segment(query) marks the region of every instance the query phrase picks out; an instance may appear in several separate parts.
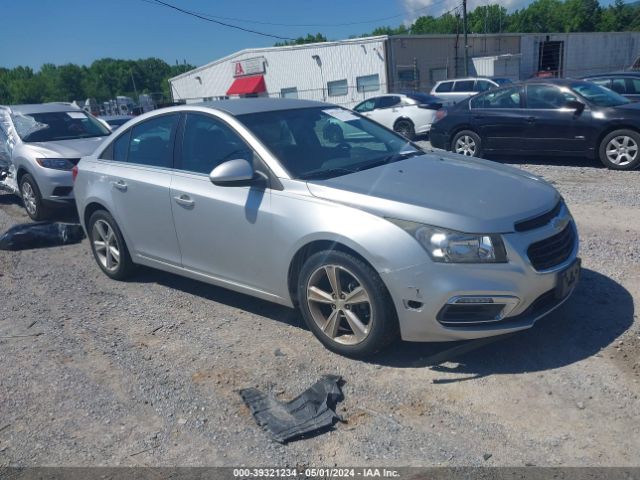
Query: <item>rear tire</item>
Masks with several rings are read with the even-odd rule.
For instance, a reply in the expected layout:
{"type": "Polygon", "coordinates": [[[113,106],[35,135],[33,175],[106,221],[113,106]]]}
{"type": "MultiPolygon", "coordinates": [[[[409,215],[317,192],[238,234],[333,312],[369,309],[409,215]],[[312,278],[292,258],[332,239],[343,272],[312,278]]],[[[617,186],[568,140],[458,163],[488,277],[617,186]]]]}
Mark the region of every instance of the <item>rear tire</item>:
{"type": "Polygon", "coordinates": [[[29,174],[25,174],[21,177],[19,187],[23,204],[27,213],[32,220],[37,221],[46,220],[50,215],[49,211],[44,204],[40,190],[34,178],[29,174]]]}
{"type": "Polygon", "coordinates": [[[409,140],[414,140],[416,136],[415,131],[414,123],[407,119],[401,119],[396,122],[394,126],[394,131],[399,134],[403,136],[409,140]]]}
{"type": "Polygon", "coordinates": [[[87,229],[92,252],[98,265],[105,274],[112,279],[117,280],[123,280],[131,276],[135,269],[135,265],[132,261],[125,242],[120,230],[117,224],[111,215],[105,210],[98,210],[92,214],[87,225],[87,229]]]}
{"type": "Polygon", "coordinates": [[[351,358],[365,358],[387,347],[398,338],[398,322],[396,312],[391,297],[377,272],[362,260],[344,252],[327,250],[312,255],[304,262],[299,277],[297,290],[298,302],[305,322],[309,328],[325,347],[334,352],[351,358]]]}
{"type": "Polygon", "coordinates": [[[599,157],[602,163],[608,168],[618,170],[632,170],[636,168],[640,165],[640,134],[636,131],[625,129],[613,131],[604,137],[599,147],[599,157]]]}
{"type": "Polygon", "coordinates": [[[476,157],[481,157],[482,153],[482,141],[479,135],[475,132],[471,130],[462,130],[455,135],[451,144],[451,150],[455,153],[467,156],[476,157]]]}

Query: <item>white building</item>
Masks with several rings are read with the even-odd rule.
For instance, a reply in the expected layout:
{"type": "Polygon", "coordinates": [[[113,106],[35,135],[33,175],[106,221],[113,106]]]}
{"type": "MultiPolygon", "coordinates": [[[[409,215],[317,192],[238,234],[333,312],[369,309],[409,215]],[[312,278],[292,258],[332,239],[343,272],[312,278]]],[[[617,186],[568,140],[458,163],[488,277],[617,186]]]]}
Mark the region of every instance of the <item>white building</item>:
{"type": "MultiPolygon", "coordinates": [[[[290,97],[324,101],[351,107],[366,98],[392,92],[418,91],[427,92],[439,80],[464,76],[464,45],[462,35],[396,35],[361,38],[332,42],[243,50],[170,79],[173,100],[190,103],[239,96],[290,97]]],[[[543,72],[552,76],[578,77],[590,74],[628,69],[640,53],[640,32],[593,32],[589,33],[526,34],[510,33],[468,36],[467,49],[469,60],[468,71],[470,75],[507,77],[513,80],[526,79],[543,72]]]]}
{"type": "Polygon", "coordinates": [[[324,100],[349,107],[366,98],[387,92],[386,36],[281,47],[246,49],[210,63],[170,79],[172,93],[174,101],[184,100],[188,103],[225,98],[229,96],[264,96],[298,98],[314,100],[324,100]]]}

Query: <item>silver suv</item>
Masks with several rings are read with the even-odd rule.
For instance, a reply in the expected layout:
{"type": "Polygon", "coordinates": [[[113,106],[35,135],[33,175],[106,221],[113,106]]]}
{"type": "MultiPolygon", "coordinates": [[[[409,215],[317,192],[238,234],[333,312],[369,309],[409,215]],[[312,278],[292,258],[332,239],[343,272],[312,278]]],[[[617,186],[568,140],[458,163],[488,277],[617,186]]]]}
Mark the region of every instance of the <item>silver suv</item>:
{"type": "Polygon", "coordinates": [[[77,166],[74,189],[80,219],[87,232],[94,257],[104,273],[114,279],[125,279],[139,263],[300,309],[309,329],[331,350],[350,356],[364,356],[377,351],[398,337],[413,341],[442,341],[477,338],[525,329],[565,301],[574,289],[580,270],[577,231],[569,211],[552,185],[519,169],[444,152],[426,153],[396,133],[356,113],[325,103],[286,99],[243,99],[168,108],[136,117],[77,166]],[[339,139],[322,134],[329,123],[345,132],[339,139]]]}
{"type": "Polygon", "coordinates": [[[66,103],[50,103],[30,105],[0,106],[0,188],[20,195],[28,215],[35,221],[46,219],[54,205],[73,204],[73,187],[71,171],[82,156],[88,155],[112,132],[91,115],[66,103]]]}
{"type": "Polygon", "coordinates": [[[513,82],[510,79],[497,77],[470,77],[465,78],[437,81],[430,94],[449,101],[455,103],[470,97],[478,93],[493,89],[513,82]]]}

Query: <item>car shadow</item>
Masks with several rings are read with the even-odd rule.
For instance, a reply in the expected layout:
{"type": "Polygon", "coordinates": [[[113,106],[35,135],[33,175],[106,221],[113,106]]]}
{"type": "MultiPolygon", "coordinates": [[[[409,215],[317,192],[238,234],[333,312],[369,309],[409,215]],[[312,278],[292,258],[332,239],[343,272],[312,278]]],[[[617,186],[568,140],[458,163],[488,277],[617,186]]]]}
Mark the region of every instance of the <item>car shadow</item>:
{"type": "Polygon", "coordinates": [[[622,285],[599,273],[588,269],[583,269],[581,280],[572,297],[560,308],[538,321],[533,328],[513,334],[463,342],[443,343],[434,344],[402,342],[371,361],[382,365],[405,368],[421,368],[428,367],[447,376],[433,383],[450,383],[499,374],[509,374],[542,371],[561,367],[580,361],[596,354],[615,340],[633,324],[634,314],[634,304],[632,296],[622,285]],[[457,378],[451,378],[449,374],[458,374],[457,378]],[[445,365],[453,361],[456,365],[445,365]]]}
{"type": "Polygon", "coordinates": [[[129,282],[154,283],[192,295],[254,314],[279,322],[304,329],[307,329],[298,310],[227,289],[177,275],[146,267],[140,267],[139,271],[129,282]]]}
{"type": "MultiPolygon", "coordinates": [[[[57,206],[50,209],[48,221],[70,223],[79,223],[78,214],[74,204],[70,205],[57,206]]],[[[0,191],[0,205],[10,206],[11,205],[24,208],[21,198],[17,195],[0,191]]],[[[26,211],[23,211],[26,220],[29,220],[26,211]]]]}
{"type": "Polygon", "coordinates": [[[482,157],[486,159],[509,165],[531,165],[554,166],[577,167],[585,167],[605,169],[605,166],[597,159],[584,157],[568,156],[564,157],[560,156],[548,156],[510,155],[512,156],[492,154],[482,157]]]}

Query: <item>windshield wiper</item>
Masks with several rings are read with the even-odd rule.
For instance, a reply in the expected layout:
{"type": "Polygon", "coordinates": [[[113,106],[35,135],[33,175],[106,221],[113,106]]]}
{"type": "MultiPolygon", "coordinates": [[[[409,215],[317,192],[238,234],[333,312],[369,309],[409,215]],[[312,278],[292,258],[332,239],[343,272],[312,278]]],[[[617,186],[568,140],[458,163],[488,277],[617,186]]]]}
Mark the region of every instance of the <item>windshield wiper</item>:
{"type": "Polygon", "coordinates": [[[418,155],[422,155],[424,152],[416,150],[412,151],[400,152],[396,153],[386,156],[379,160],[362,166],[356,170],[359,171],[366,170],[391,163],[402,160],[418,155]]]}
{"type": "Polygon", "coordinates": [[[299,176],[299,178],[303,180],[318,179],[332,178],[333,177],[350,174],[356,171],[343,168],[331,168],[324,170],[319,170],[308,172],[299,176]]]}

